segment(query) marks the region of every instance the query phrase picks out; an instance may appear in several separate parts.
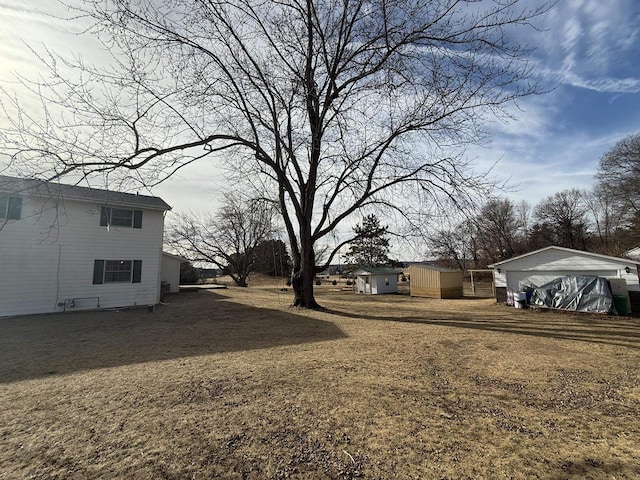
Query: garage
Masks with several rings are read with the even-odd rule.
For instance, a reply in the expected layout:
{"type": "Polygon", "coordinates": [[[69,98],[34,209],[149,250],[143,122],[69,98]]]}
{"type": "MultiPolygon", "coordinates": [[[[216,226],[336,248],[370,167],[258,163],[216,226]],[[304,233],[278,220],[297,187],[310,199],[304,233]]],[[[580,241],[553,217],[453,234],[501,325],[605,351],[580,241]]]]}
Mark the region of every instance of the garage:
{"type": "Polygon", "coordinates": [[[574,275],[603,277],[618,283],[623,279],[629,295],[633,312],[640,311],[640,291],[639,270],[640,262],[631,259],[614,257],[562,247],[551,246],[488,266],[493,269],[495,282],[496,298],[497,302],[506,302],[508,291],[515,292],[522,291],[529,287],[539,287],[560,277],[574,275]]]}

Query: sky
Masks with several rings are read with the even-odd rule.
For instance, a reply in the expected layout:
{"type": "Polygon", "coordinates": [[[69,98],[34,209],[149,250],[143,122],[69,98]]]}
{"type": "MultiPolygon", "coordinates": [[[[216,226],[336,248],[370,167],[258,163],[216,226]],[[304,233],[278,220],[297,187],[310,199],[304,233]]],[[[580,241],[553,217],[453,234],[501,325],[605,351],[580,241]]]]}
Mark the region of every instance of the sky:
{"type": "Polygon", "coordinates": [[[529,41],[536,49],[531,58],[534,63],[534,78],[539,79],[550,93],[521,100],[517,121],[495,126],[491,141],[485,149],[475,151],[479,161],[498,160],[496,171],[507,175],[520,186],[507,196],[528,201],[534,205],[541,199],[568,188],[590,188],[601,156],[623,138],[640,131],[640,3],[636,0],[561,0],[543,19],[539,26],[545,30],[539,34],[530,34],[529,41]]]}
{"type": "MultiPolygon", "coordinates": [[[[502,179],[509,179],[510,189],[504,194],[515,201],[526,200],[533,206],[545,197],[568,188],[591,188],[601,155],[623,138],[640,131],[640,2],[636,0],[561,0],[536,24],[540,31],[522,30],[520,40],[536,49],[530,57],[533,68],[533,79],[538,80],[547,93],[525,98],[509,110],[518,118],[488,125],[492,135],[483,146],[470,148],[468,154],[480,171],[494,165],[492,173],[502,179]]],[[[90,40],[78,35],[81,25],[44,15],[41,10],[54,8],[49,0],[0,0],[0,85],[10,90],[15,87],[15,74],[33,78],[42,71],[29,46],[39,51],[46,46],[57,52],[77,53],[96,61],[103,55],[90,40]]],[[[164,198],[177,211],[198,210],[217,199],[225,184],[218,175],[202,175],[206,165],[196,165],[155,189],[153,193],[164,198]]]]}

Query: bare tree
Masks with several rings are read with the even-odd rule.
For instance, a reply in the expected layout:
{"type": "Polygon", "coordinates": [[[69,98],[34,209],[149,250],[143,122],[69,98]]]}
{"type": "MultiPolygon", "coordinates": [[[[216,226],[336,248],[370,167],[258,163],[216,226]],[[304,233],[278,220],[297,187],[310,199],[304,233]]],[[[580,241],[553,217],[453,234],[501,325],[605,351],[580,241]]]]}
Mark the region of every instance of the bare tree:
{"type": "Polygon", "coordinates": [[[604,249],[611,254],[621,254],[627,249],[637,245],[640,228],[640,133],[636,133],[621,140],[610,150],[604,154],[600,160],[600,166],[596,178],[597,182],[594,192],[592,203],[597,222],[598,232],[604,249]]]}
{"type": "Polygon", "coordinates": [[[606,190],[610,196],[617,199],[621,207],[634,212],[640,212],[640,133],[636,133],[621,140],[610,150],[604,154],[600,160],[599,172],[596,177],[599,187],[606,190]]]}
{"type": "Polygon", "coordinates": [[[610,189],[599,183],[587,194],[586,199],[587,205],[591,216],[593,220],[594,230],[594,235],[597,242],[596,248],[600,253],[611,255],[619,255],[623,253],[625,249],[624,234],[629,225],[630,216],[628,209],[623,208],[623,202],[619,201],[617,193],[612,193],[610,189]]]}
{"type": "Polygon", "coordinates": [[[167,230],[165,243],[182,256],[192,261],[204,261],[213,263],[221,269],[228,269],[233,281],[239,286],[247,286],[247,278],[253,269],[256,258],[256,251],[262,242],[271,238],[274,232],[273,225],[274,210],[271,204],[260,201],[251,201],[245,204],[236,196],[228,195],[221,209],[216,214],[199,216],[192,214],[180,214],[171,224],[167,230]]]}
{"type": "MultiPolygon", "coordinates": [[[[432,202],[444,197],[458,204],[474,192],[486,194],[493,184],[486,175],[474,173],[457,148],[482,138],[482,126],[488,115],[505,115],[504,105],[540,90],[530,81],[531,67],[526,60],[528,49],[510,40],[509,29],[530,26],[548,7],[527,7],[524,0],[496,0],[488,1],[442,0],[252,1],[86,0],[76,7],[78,14],[93,21],[93,31],[113,53],[117,65],[107,71],[42,55],[52,70],[53,80],[33,87],[49,114],[43,122],[21,110],[19,103],[5,96],[4,106],[14,124],[0,150],[7,153],[12,167],[50,178],[72,173],[121,172],[148,185],[163,181],[185,165],[224,152],[224,163],[246,176],[258,176],[267,196],[278,202],[292,251],[294,306],[316,308],[312,279],[324,266],[316,265],[315,247],[344,221],[377,202],[404,211],[391,195],[401,189],[432,202]],[[74,80],[59,73],[59,65],[80,72],[74,80]],[[54,109],[54,105],[69,112],[66,116],[54,109]]],[[[328,256],[327,264],[345,241],[328,256]]]]}
{"type": "Polygon", "coordinates": [[[458,267],[464,270],[471,268],[485,268],[489,264],[506,259],[525,252],[527,247],[527,231],[530,208],[526,202],[516,203],[506,198],[490,197],[483,205],[479,207],[479,211],[473,215],[469,211],[469,218],[457,224],[452,228],[439,230],[429,241],[431,253],[448,260],[458,267]]]}
{"type": "Polygon", "coordinates": [[[476,232],[476,246],[483,268],[487,265],[513,257],[524,252],[526,248],[527,206],[523,204],[517,205],[508,198],[491,198],[483,206],[474,221],[476,232]]]}
{"type": "Polygon", "coordinates": [[[548,244],[572,248],[587,250],[590,236],[589,228],[588,209],[585,191],[578,189],[569,189],[557,193],[542,200],[534,209],[534,217],[538,224],[536,232],[544,236],[548,244]]]}
{"type": "Polygon", "coordinates": [[[476,229],[473,222],[469,220],[466,220],[446,229],[440,229],[428,238],[427,244],[429,249],[428,255],[437,257],[437,259],[447,263],[447,265],[465,271],[471,268],[477,267],[476,229]]]}

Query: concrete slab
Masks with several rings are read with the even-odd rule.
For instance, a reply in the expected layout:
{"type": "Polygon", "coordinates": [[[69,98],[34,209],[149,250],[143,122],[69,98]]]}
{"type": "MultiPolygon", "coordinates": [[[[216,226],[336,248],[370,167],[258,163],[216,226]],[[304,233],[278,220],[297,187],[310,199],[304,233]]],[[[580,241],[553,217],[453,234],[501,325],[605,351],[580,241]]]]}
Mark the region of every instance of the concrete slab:
{"type": "Polygon", "coordinates": [[[200,285],[179,285],[179,292],[191,292],[203,290],[227,289],[227,285],[209,284],[204,284],[200,285]]]}

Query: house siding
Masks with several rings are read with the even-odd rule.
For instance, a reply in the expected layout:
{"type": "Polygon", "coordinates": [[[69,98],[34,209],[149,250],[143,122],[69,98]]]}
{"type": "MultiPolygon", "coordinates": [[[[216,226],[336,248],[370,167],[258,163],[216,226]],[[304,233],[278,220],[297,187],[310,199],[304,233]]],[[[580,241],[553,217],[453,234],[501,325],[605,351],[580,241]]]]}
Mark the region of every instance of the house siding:
{"type": "Polygon", "coordinates": [[[76,299],[73,307],[67,305],[66,310],[146,305],[158,304],[163,224],[163,210],[144,210],[142,228],[100,226],[101,204],[74,200],[53,200],[40,197],[23,197],[21,220],[8,221],[0,231],[0,316],[55,312],[66,308],[57,305],[67,299],[76,299]],[[141,283],[121,283],[93,284],[93,262],[97,260],[142,260],[141,283]]]}

